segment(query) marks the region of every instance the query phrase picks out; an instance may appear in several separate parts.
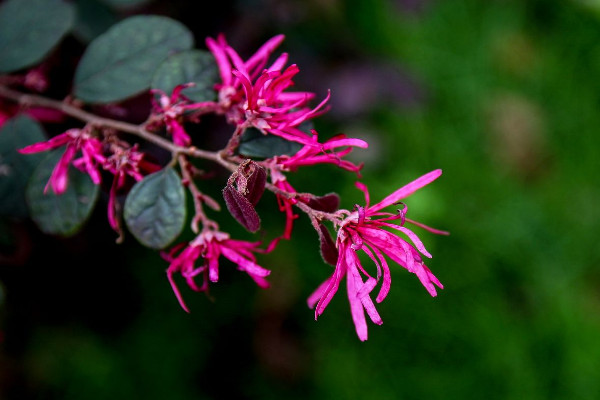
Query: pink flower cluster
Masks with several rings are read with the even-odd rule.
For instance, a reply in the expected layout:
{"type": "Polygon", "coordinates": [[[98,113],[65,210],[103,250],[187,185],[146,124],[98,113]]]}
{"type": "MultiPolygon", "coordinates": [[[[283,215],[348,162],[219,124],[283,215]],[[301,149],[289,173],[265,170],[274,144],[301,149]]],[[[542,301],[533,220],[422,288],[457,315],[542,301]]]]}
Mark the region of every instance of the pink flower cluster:
{"type": "MultiPolygon", "coordinates": [[[[344,279],[352,317],[358,337],[364,341],[368,337],[366,315],[376,324],[383,324],[371,295],[376,286],[381,285],[374,302],[380,303],[386,298],[392,285],[388,258],[416,275],[431,296],[437,296],[436,288],[444,287],[424,263],[423,257],[432,257],[415,233],[404,225],[408,223],[438,234],[447,234],[406,218],[407,207],[400,201],[438,178],[442,170],[434,170],[397,190],[372,206],[367,188],[362,182],[356,186],[365,193],[365,206],[355,206],[353,211],[338,209],[340,199],[336,194],[321,197],[296,191],[286,175],[303,167],[321,164],[331,164],[360,176],[361,165],[343,158],[356,148],[368,148],[366,141],[339,134],[320,143],[317,130],[302,130],[300,125],[327,111],[330,92],[313,108],[308,103],[316,97],[314,93],[290,90],[300,69],[294,64],[288,65],[288,54],[282,53],[270,64],[269,59],[284,38],[282,34],[271,38],[245,61],[227,42],[222,34],[215,39],[207,38],[205,43],[214,56],[220,75],[220,82],[214,86],[219,98],[216,102],[193,103],[181,92],[191,84],[180,84],[169,94],[153,89],[152,110],[148,124],[144,125],[151,135],[154,127],[164,127],[172,139],[169,149],[178,156],[185,185],[194,196],[195,213],[191,228],[197,235],[193,240],[177,245],[161,255],[168,262],[167,277],[182,308],[189,311],[175,281],[179,273],[191,290],[207,293],[210,283],[218,282],[221,257],[231,262],[263,288],[270,286],[266,279],[270,271],[258,265],[255,253],[271,252],[281,239],[290,239],[296,215],[296,207],[309,214],[323,246],[330,246],[328,261],[336,266],[333,272],[308,298],[308,305],[315,310],[315,318],[323,314],[344,279]],[[247,229],[253,232],[259,229],[260,219],[254,208],[266,187],[275,193],[279,210],[285,214],[285,227],[282,234],[270,242],[265,249],[260,248],[261,243],[233,239],[203,212],[203,204],[218,210],[219,205],[200,191],[193,181],[196,171],[187,158],[198,152],[184,126],[185,121],[199,121],[194,117],[206,113],[223,115],[235,128],[226,148],[208,158],[236,171],[224,190],[224,198],[231,213],[239,221],[251,214],[252,227],[247,229]],[[249,127],[293,143],[300,148],[293,154],[279,154],[263,160],[243,160],[235,152],[242,134],[249,127]],[[338,233],[334,244],[322,222],[330,221],[338,233]],[[373,262],[375,273],[364,267],[359,256],[360,250],[373,262]],[[402,205],[397,213],[385,212],[386,208],[395,204],[402,205]],[[248,172],[241,169],[245,162],[252,164],[248,172]],[[260,180],[260,184],[251,185],[251,179],[260,180]]],[[[58,194],[65,192],[68,184],[68,168],[72,165],[88,174],[94,183],[101,184],[103,171],[113,175],[108,204],[108,221],[115,231],[121,233],[116,195],[127,190],[128,180],[141,181],[144,176],[161,168],[148,162],[137,146],[120,141],[112,130],[93,130],[87,127],[80,129],[71,129],[47,141],[30,145],[19,151],[24,155],[64,147],[65,151],[53,171],[46,187],[58,194]]]]}
{"type": "Polygon", "coordinates": [[[170,263],[167,272],[168,279],[181,306],[184,310],[189,311],[178,289],[173,277],[174,273],[181,273],[189,287],[195,291],[203,292],[208,291],[208,283],[219,281],[219,258],[222,256],[237,265],[239,270],[246,272],[260,287],[265,288],[270,287],[265,277],[269,275],[270,271],[258,265],[254,253],[260,251],[257,247],[261,244],[231,239],[229,234],[208,228],[189,243],[184,243],[174,247],[169,253],[163,253],[163,257],[170,263]],[[201,285],[197,284],[195,278],[200,275],[203,280],[201,285]],[[201,260],[200,265],[196,265],[199,258],[201,260]]]}
{"type": "Polygon", "coordinates": [[[214,110],[214,102],[209,102],[193,103],[181,92],[187,88],[193,86],[193,83],[187,83],[176,86],[169,96],[161,90],[155,89],[150,91],[158,96],[158,101],[152,97],[152,104],[154,113],[161,116],[161,123],[164,123],[168,132],[172,135],[173,141],[176,145],[186,147],[191,145],[191,138],[185,130],[182,121],[184,113],[189,111],[200,110],[206,112],[214,110]]]}
{"type": "MultiPolygon", "coordinates": [[[[406,206],[396,214],[380,211],[394,204],[441,176],[441,170],[434,170],[399,189],[376,204],[371,206],[368,192],[365,185],[357,185],[365,194],[366,207],[358,206],[339,226],[336,244],[338,251],[338,261],[332,276],[320,285],[308,300],[309,307],[315,308],[315,318],[322,314],[338,289],[342,279],[346,277],[347,293],[353,319],[358,337],[363,341],[367,339],[367,326],[364,313],[365,311],[372,321],[379,325],[383,322],[376,309],[370,294],[381,279],[382,284],[376,300],[379,304],[385,299],[391,287],[391,274],[385,255],[418,277],[431,296],[437,296],[435,286],[444,287],[425,265],[420,255],[431,257],[417,235],[403,225],[406,221],[414,222],[406,219],[406,206]],[[357,254],[360,249],[376,264],[377,273],[375,278],[364,269],[357,254]],[[397,230],[410,238],[411,243],[389,231],[385,228],[397,230]],[[399,225],[390,221],[400,220],[399,225]]],[[[447,233],[429,228],[433,232],[441,234],[447,233]]]]}
{"type": "Polygon", "coordinates": [[[284,39],[283,35],[274,36],[262,46],[247,60],[243,61],[236,51],[228,44],[222,34],[215,39],[207,38],[205,43],[216,59],[222,81],[217,87],[219,98],[219,104],[230,122],[239,126],[256,128],[265,134],[269,133],[291,141],[306,144],[312,144],[312,136],[298,128],[300,124],[325,112],[325,105],[329,99],[329,94],[314,108],[307,107],[309,102],[315,97],[314,93],[306,92],[285,92],[288,88],[294,85],[293,78],[300,70],[295,64],[284,68],[289,56],[284,52],[268,67],[266,67],[269,57],[284,39]]]}
{"type": "Polygon", "coordinates": [[[88,174],[93,182],[98,185],[102,181],[101,170],[107,171],[115,176],[110,190],[108,206],[108,222],[117,233],[122,233],[118,217],[116,197],[119,190],[126,186],[126,177],[131,176],[138,182],[145,175],[156,171],[161,167],[145,160],[143,153],[139,152],[136,145],[130,147],[127,143],[115,140],[110,135],[102,141],[85,129],[72,128],[44,142],[36,143],[19,150],[23,154],[30,154],[52,150],[61,147],[65,147],[65,151],[52,171],[50,178],[45,188],[45,193],[50,187],[58,196],[67,190],[69,173],[69,166],[71,165],[88,174]]]}

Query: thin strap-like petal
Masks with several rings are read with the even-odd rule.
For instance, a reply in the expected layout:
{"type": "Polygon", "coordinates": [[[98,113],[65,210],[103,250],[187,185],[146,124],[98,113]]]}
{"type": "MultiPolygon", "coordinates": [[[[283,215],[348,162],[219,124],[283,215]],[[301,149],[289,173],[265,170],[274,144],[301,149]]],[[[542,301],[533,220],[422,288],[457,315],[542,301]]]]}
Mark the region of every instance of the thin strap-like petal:
{"type": "Polygon", "coordinates": [[[211,51],[217,63],[223,84],[227,86],[231,85],[232,77],[231,69],[231,65],[228,58],[224,48],[218,44],[215,40],[211,38],[207,38],[206,41],[207,48],[211,51]]]}
{"type": "Polygon", "coordinates": [[[380,202],[370,207],[369,212],[376,212],[397,202],[437,179],[442,173],[442,169],[437,169],[420,177],[397,190],[385,198],[380,202]]]}
{"type": "Polygon", "coordinates": [[[243,257],[238,253],[231,249],[227,247],[222,246],[220,249],[223,256],[225,257],[239,266],[241,270],[242,270],[257,276],[265,277],[269,275],[271,271],[266,269],[251,261],[243,257]]]}

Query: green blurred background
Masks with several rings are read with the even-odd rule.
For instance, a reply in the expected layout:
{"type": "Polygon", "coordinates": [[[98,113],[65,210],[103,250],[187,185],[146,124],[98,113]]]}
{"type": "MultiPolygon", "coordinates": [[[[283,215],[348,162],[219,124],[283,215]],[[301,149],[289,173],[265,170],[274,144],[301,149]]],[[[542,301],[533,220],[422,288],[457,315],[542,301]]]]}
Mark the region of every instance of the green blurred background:
{"type": "MultiPolygon", "coordinates": [[[[355,160],[365,160],[363,176],[375,201],[431,169],[442,168],[443,177],[407,200],[411,218],[452,233],[446,238],[414,228],[434,257],[427,264],[446,287],[432,299],[414,276],[395,265],[391,294],[378,308],[385,324],[369,326],[369,340],[362,344],[356,336],[343,289],[316,323],[305,298],[332,272],[319,257],[317,236],[305,217],[298,220],[293,239],[258,261],[271,270],[272,289],[262,291],[230,265],[223,264],[221,282],[212,289],[210,298],[183,290],[192,314],[181,311],[165,278],[165,263],[157,253],[141,248],[130,236],[124,245],[116,245],[101,206],[83,232],[70,239],[44,237],[27,221],[12,227],[11,236],[23,242],[25,262],[0,266],[0,398],[5,399],[424,399],[600,399],[600,185],[597,177],[600,170],[600,1],[590,0],[402,0],[319,0],[299,1],[254,0],[219,3],[201,16],[191,11],[194,1],[154,2],[121,12],[120,17],[135,13],[163,13],[181,21],[197,34],[197,46],[203,49],[203,38],[224,31],[230,43],[246,56],[270,36],[283,32],[287,38],[281,47],[300,68],[296,87],[323,95],[332,88],[331,111],[315,123],[324,137],[342,132],[369,140],[371,149],[355,152],[355,160]]],[[[296,189],[321,194],[337,190],[346,209],[363,200],[348,173],[325,165],[289,177],[296,189]]],[[[266,228],[273,236],[282,230],[282,215],[262,213],[266,228]]]]}

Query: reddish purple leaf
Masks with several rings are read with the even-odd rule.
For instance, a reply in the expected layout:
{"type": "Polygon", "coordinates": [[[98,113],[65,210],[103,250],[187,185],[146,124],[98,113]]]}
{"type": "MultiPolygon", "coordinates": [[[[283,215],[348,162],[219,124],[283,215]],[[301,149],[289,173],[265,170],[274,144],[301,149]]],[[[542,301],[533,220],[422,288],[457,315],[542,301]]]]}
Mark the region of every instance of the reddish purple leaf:
{"type": "Polygon", "coordinates": [[[260,218],[250,201],[235,189],[231,184],[227,184],[223,191],[223,196],[229,211],[234,218],[244,227],[251,232],[256,232],[260,227],[260,218]]]}
{"type": "Polygon", "coordinates": [[[332,213],[338,210],[339,206],[340,200],[339,196],[335,193],[330,193],[323,196],[319,196],[309,195],[305,198],[303,200],[307,205],[316,210],[326,212],[332,213]]]}
{"type": "Polygon", "coordinates": [[[338,251],[328,229],[322,224],[319,224],[317,232],[319,236],[320,242],[320,249],[321,255],[324,261],[330,264],[335,266],[337,264],[338,256],[338,251]]]}

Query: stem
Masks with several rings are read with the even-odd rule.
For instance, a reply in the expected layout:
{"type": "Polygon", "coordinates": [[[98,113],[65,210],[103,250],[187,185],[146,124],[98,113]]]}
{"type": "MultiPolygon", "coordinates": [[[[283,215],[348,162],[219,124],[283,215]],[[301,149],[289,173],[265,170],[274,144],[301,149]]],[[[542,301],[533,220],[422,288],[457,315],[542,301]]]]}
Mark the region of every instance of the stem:
{"type": "Polygon", "coordinates": [[[311,219],[315,218],[320,221],[321,220],[329,220],[334,222],[340,220],[339,212],[334,213],[330,213],[314,209],[305,203],[297,199],[302,197],[302,193],[295,192],[291,193],[281,189],[274,185],[270,183],[266,183],[265,187],[270,191],[276,194],[278,194],[288,199],[297,200],[294,205],[308,215],[311,219]]]}
{"type": "Polygon", "coordinates": [[[188,148],[178,146],[167,140],[145,129],[145,124],[138,125],[99,116],[83,110],[64,102],[51,99],[37,95],[25,94],[0,85],[0,96],[20,104],[28,106],[32,105],[50,108],[58,110],[69,116],[90,124],[94,126],[100,126],[114,129],[122,132],[136,135],[169,151],[174,154],[186,154],[198,158],[207,159],[218,163],[231,170],[231,167],[215,152],[211,152],[199,149],[193,146],[188,148]]]}
{"type": "Polygon", "coordinates": [[[193,175],[191,172],[191,166],[185,155],[179,155],[178,160],[181,168],[181,172],[186,186],[190,191],[193,197],[195,211],[195,215],[192,219],[191,224],[192,231],[197,234],[200,232],[198,226],[201,222],[205,227],[211,225],[216,225],[216,223],[208,218],[205,213],[203,207],[203,203],[205,196],[197,187],[193,180],[193,175]]]}
{"type": "MultiPolygon", "coordinates": [[[[198,228],[198,222],[214,222],[207,219],[202,209],[202,200],[203,195],[197,188],[193,182],[193,178],[186,167],[188,162],[181,155],[210,160],[233,172],[236,171],[239,165],[233,152],[239,144],[239,139],[244,128],[238,126],[224,149],[214,152],[199,149],[193,146],[187,147],[178,146],[166,139],[147,130],[145,123],[139,125],[100,116],[83,110],[65,102],[52,99],[37,95],[23,93],[9,88],[0,83],[0,97],[10,100],[25,106],[39,106],[58,110],[69,116],[94,126],[109,128],[122,132],[135,135],[169,151],[179,160],[183,176],[189,183],[189,188],[193,195],[197,215],[192,223],[195,233],[198,228]]],[[[340,217],[335,213],[328,213],[314,209],[298,200],[295,205],[312,219],[337,221],[340,217]]],[[[288,199],[296,199],[302,194],[286,192],[272,184],[267,183],[265,188],[288,199]]]]}

